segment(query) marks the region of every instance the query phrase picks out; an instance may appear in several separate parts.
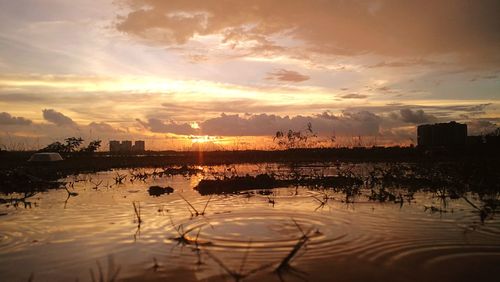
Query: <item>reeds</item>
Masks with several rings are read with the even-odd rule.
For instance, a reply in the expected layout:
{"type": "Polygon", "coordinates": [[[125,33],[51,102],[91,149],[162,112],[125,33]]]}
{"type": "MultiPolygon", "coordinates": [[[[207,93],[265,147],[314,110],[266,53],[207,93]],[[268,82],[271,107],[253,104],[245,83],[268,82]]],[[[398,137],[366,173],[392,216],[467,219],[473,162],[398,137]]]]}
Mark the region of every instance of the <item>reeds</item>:
{"type": "Polygon", "coordinates": [[[247,260],[250,250],[251,245],[251,241],[249,241],[247,248],[243,256],[238,270],[233,270],[227,266],[225,263],[212,253],[205,249],[205,253],[231,277],[235,282],[241,281],[249,276],[261,271],[272,266],[274,263],[268,263],[249,270],[248,271],[244,271],[247,260]]]}
{"type": "MultiPolygon", "coordinates": [[[[170,217],[170,221],[172,226],[179,236],[172,238],[173,240],[177,241],[178,245],[183,245],[181,246],[190,245],[196,245],[197,247],[201,244],[198,241],[198,239],[201,229],[204,225],[198,226],[185,230],[183,224],[180,224],[176,227],[171,216],[168,217],[170,217]],[[197,229],[199,229],[197,235],[194,240],[188,237],[187,235],[191,232],[197,229]]],[[[206,242],[202,244],[205,245],[210,245],[211,243],[210,242],[206,242]]]]}
{"type": "Polygon", "coordinates": [[[286,270],[286,269],[290,268],[290,263],[296,256],[301,249],[306,246],[306,243],[310,240],[310,236],[313,232],[313,228],[312,228],[306,232],[303,231],[303,230],[297,222],[293,219],[292,220],[302,234],[302,235],[294,246],[288,254],[288,255],[283,258],[280,263],[276,269],[277,272],[281,272],[286,270]]]}
{"type": "Polygon", "coordinates": [[[132,202],[134,210],[136,221],[138,224],[139,227],[143,221],[142,222],[141,213],[140,203],[138,202],[136,206],[136,202],[132,202]]]}
{"type": "Polygon", "coordinates": [[[188,205],[188,209],[191,214],[191,217],[194,217],[202,215],[202,216],[205,215],[205,212],[207,208],[212,197],[212,195],[209,197],[202,211],[200,212],[185,198],[181,195],[179,193],[179,195],[188,205]]]}
{"type": "Polygon", "coordinates": [[[123,184],[124,180],[126,179],[127,175],[123,174],[123,175],[117,172],[116,173],[116,174],[114,178],[115,182],[115,185],[123,184]]]}

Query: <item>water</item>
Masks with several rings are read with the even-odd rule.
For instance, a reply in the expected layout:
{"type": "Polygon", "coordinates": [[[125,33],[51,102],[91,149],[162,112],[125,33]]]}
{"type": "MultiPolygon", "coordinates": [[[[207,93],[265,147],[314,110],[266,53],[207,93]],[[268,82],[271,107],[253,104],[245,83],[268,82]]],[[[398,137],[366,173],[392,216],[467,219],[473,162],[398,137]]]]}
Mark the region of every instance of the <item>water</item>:
{"type": "MultiPolygon", "coordinates": [[[[92,274],[98,278],[100,267],[105,279],[116,273],[121,281],[196,281],[200,280],[217,281],[242,278],[246,281],[300,281],[304,279],[311,281],[354,281],[367,280],[412,281],[433,280],[458,281],[484,280],[500,275],[500,220],[493,216],[482,222],[477,209],[462,198],[442,200],[432,192],[419,191],[414,194],[413,200],[395,204],[369,201],[367,191],[346,201],[345,193],[299,187],[272,189],[270,196],[256,190],[237,194],[201,196],[194,188],[201,179],[224,173],[244,175],[272,171],[278,174],[284,170],[276,165],[240,165],[228,167],[202,167],[204,173],[195,175],[166,177],[130,182],[128,177],[121,185],[113,185],[116,173],[129,174],[128,170],[84,174],[62,180],[69,182],[79,181],[68,187],[70,192],[79,194],[70,196],[64,189],[40,193],[28,199],[31,205],[0,204],[0,270],[2,281],[28,281],[30,276],[36,281],[91,281],[92,274]],[[173,194],[152,197],[147,192],[151,185],[170,186],[174,188],[173,194]],[[276,270],[305,236],[307,240],[287,266],[276,270]],[[139,208],[142,222],[138,222],[133,203],[139,208]],[[186,200],[200,213],[207,207],[203,215],[197,215],[186,200]],[[326,194],[330,198],[322,205],[326,194]]],[[[466,198],[479,207],[481,203],[475,194],[469,193],[466,198]]],[[[309,166],[300,170],[316,171],[318,166],[309,166]]],[[[360,174],[363,169],[361,164],[356,169],[360,174]]]]}

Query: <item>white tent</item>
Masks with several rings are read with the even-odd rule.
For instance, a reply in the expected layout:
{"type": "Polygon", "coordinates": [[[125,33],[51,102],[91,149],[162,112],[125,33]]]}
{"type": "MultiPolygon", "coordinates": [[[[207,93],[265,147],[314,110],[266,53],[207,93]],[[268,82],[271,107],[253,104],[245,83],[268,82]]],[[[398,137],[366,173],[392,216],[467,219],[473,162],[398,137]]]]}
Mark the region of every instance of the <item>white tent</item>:
{"type": "Polygon", "coordinates": [[[63,159],[60,155],[59,153],[36,153],[32,155],[28,161],[31,162],[51,162],[62,161],[63,159]]]}

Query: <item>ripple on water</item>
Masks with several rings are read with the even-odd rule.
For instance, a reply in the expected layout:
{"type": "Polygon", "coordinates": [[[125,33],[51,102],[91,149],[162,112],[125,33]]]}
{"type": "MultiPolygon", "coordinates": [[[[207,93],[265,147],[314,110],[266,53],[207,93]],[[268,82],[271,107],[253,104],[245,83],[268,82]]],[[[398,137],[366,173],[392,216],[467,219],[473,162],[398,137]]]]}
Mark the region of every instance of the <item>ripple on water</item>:
{"type": "Polygon", "coordinates": [[[263,212],[238,212],[209,215],[182,223],[183,229],[190,232],[186,235],[193,240],[197,237],[198,243],[209,250],[241,253],[250,248],[252,257],[267,260],[273,260],[282,258],[288,254],[302,236],[303,232],[309,234],[310,240],[307,246],[307,256],[315,258],[328,255],[328,249],[334,249],[336,244],[348,235],[348,228],[349,222],[340,218],[311,213],[284,211],[276,211],[263,212]]]}

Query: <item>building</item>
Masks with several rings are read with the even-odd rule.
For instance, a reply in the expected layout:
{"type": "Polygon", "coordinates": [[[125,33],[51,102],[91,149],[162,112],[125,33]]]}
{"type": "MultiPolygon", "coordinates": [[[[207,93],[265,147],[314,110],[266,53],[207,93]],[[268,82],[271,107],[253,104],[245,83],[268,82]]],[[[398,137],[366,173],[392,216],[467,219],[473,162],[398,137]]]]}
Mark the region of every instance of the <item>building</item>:
{"type": "Polygon", "coordinates": [[[126,140],[121,142],[121,151],[128,152],[132,151],[132,141],[126,140]]]}
{"type": "Polygon", "coordinates": [[[117,152],[121,151],[121,145],[120,141],[113,140],[109,142],[109,151],[112,152],[117,152]]]}
{"type": "Polygon", "coordinates": [[[145,141],[139,140],[137,142],[136,140],[132,148],[132,151],[137,152],[144,152],[145,150],[145,141]]]}
{"type": "Polygon", "coordinates": [[[420,125],[417,129],[417,141],[419,147],[448,147],[465,146],[467,141],[467,124],[461,124],[453,121],[448,123],[443,123],[420,125]]]}
{"type": "Polygon", "coordinates": [[[113,140],[109,142],[109,151],[112,152],[144,152],[145,150],[145,141],[140,140],[136,141],[135,141],[134,145],[132,145],[132,141],[127,140],[123,141],[119,141],[113,140]]]}

